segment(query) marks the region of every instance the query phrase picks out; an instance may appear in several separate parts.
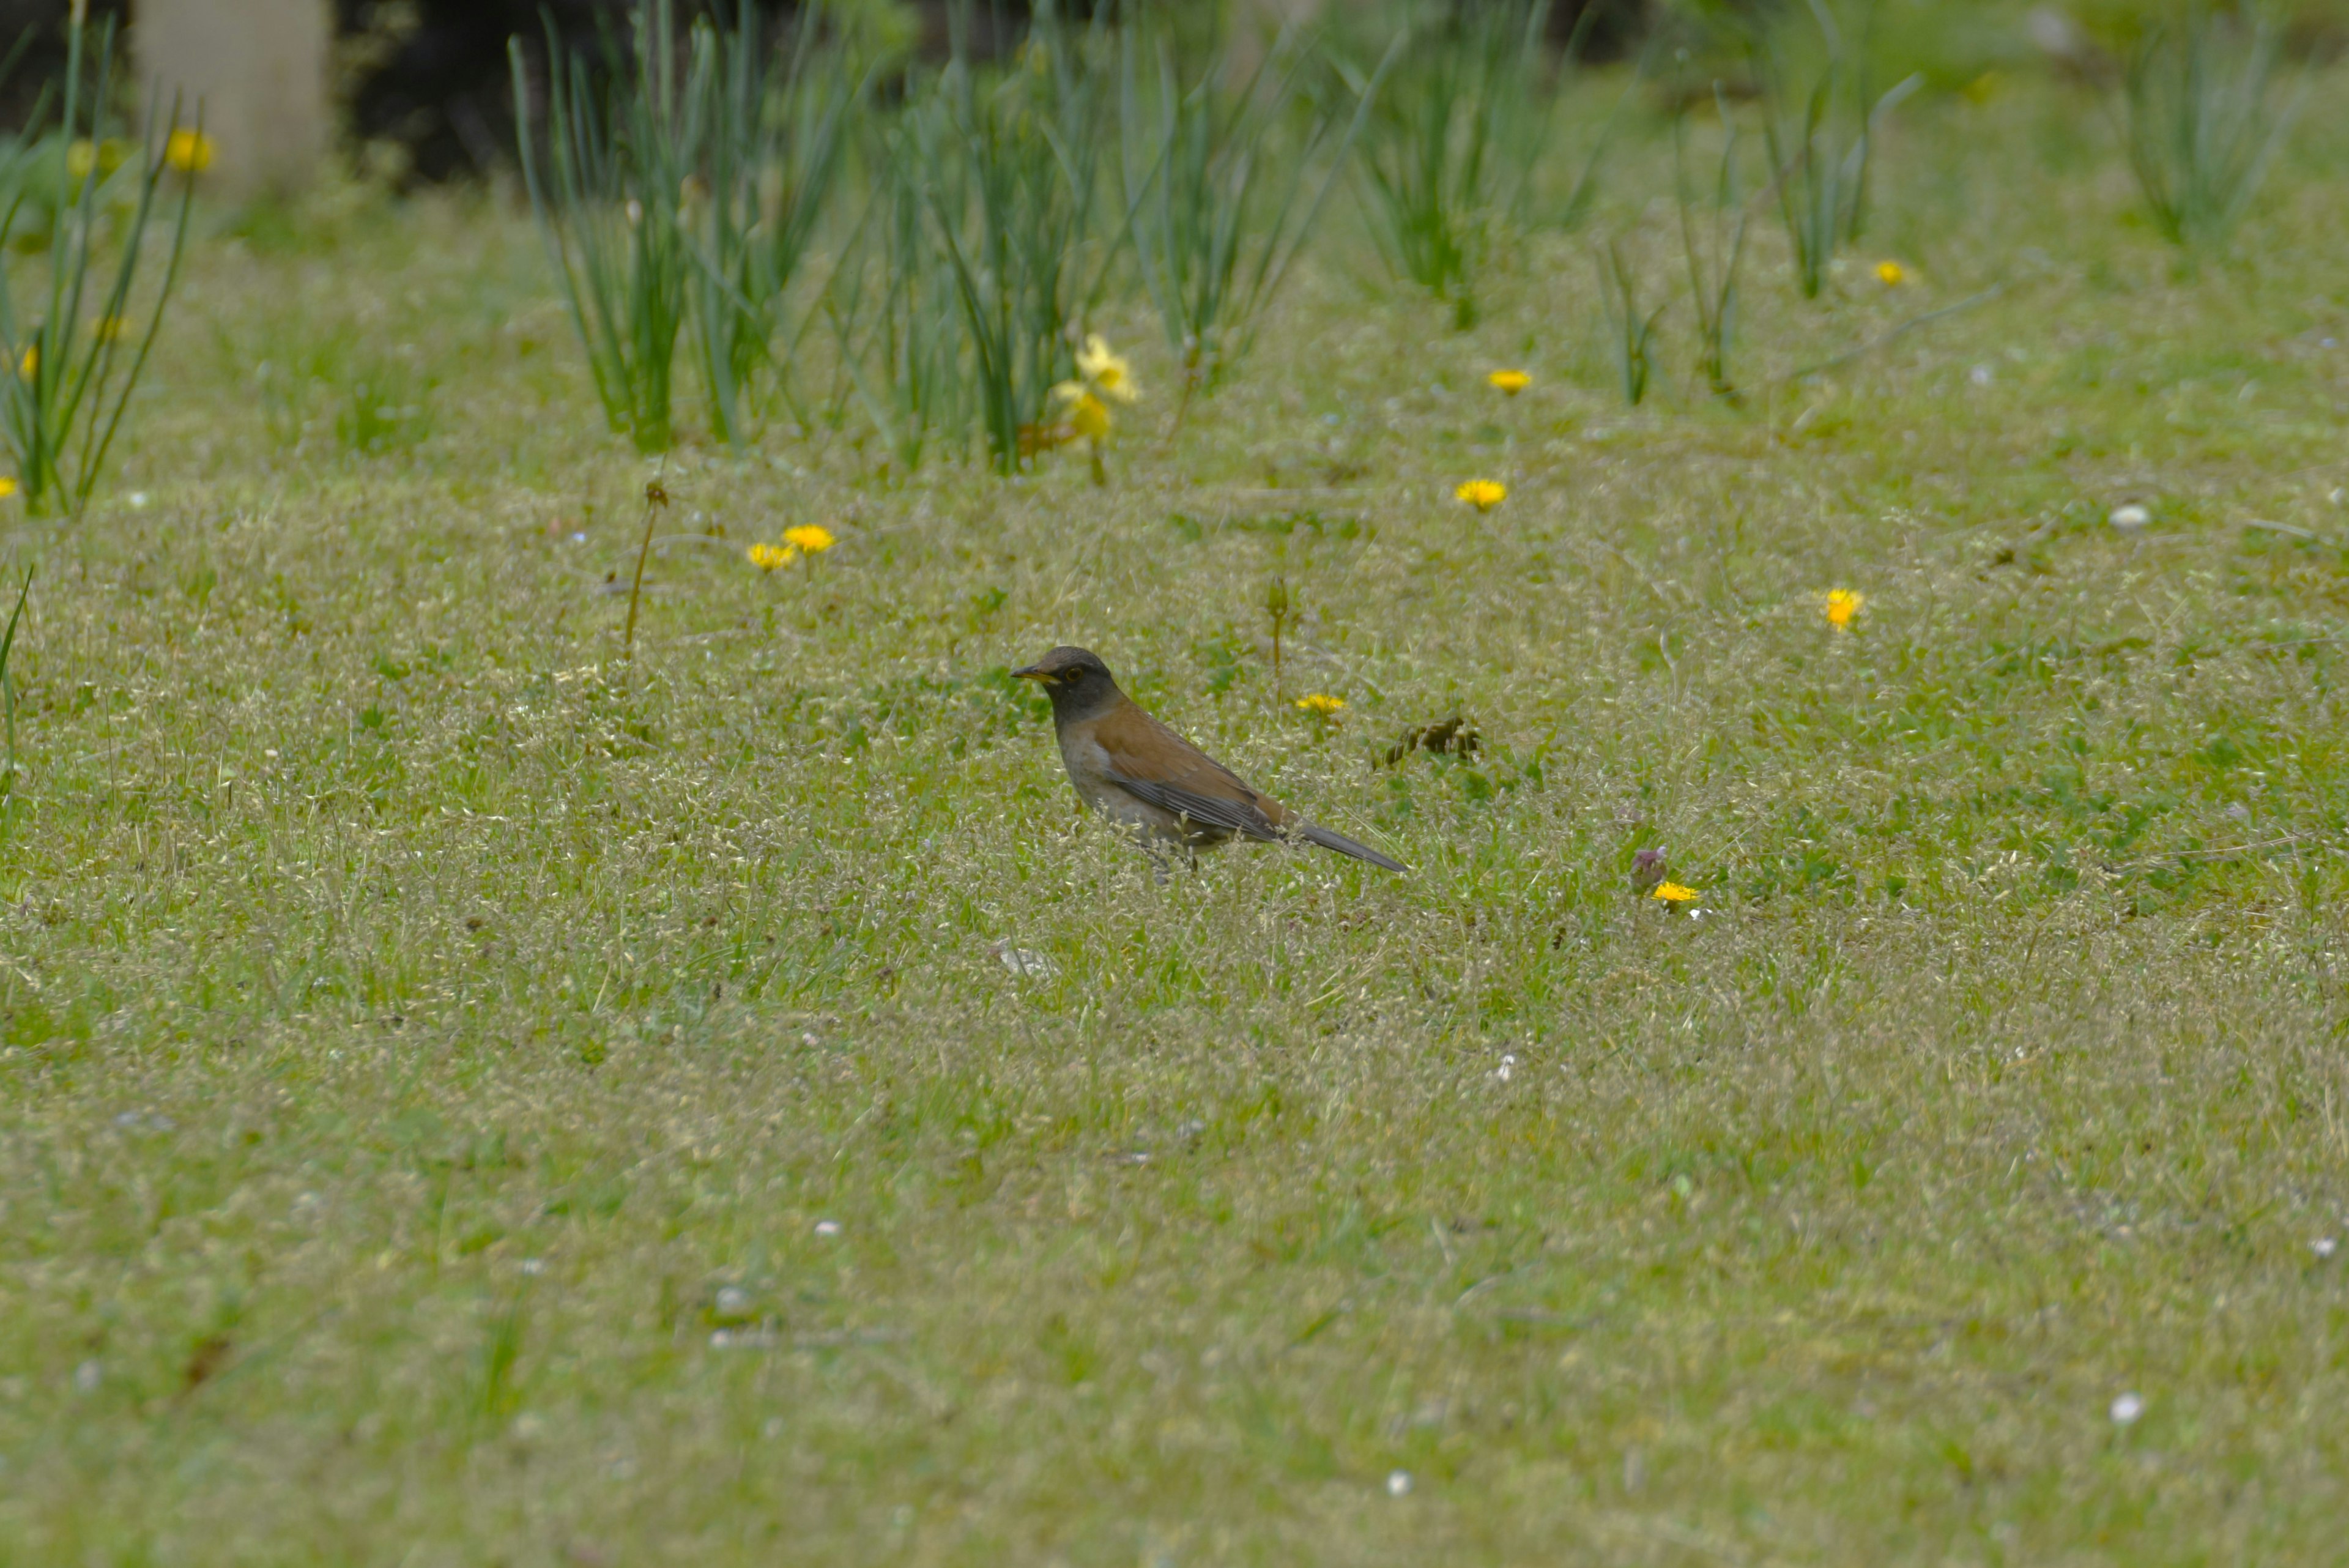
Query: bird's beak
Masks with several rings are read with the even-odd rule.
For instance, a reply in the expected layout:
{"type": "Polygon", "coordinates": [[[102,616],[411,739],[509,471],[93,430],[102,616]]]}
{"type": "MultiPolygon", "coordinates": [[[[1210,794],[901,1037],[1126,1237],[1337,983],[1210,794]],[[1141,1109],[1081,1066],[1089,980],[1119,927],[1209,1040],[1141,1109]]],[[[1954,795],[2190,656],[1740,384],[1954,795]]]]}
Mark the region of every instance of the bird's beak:
{"type": "Polygon", "coordinates": [[[1047,673],[1040,667],[1032,665],[1009,671],[1013,678],[1026,680],[1040,680],[1047,678],[1047,673]]]}

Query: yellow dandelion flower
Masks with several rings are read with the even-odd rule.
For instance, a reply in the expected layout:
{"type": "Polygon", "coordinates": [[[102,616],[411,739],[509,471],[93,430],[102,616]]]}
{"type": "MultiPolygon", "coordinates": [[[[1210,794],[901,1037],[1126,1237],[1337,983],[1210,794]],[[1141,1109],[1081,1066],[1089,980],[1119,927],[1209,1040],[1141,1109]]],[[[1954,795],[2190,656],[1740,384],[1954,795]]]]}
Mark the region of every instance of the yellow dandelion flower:
{"type": "Polygon", "coordinates": [[[165,150],[165,161],[175,171],[191,174],[201,172],[212,166],[216,151],[216,142],[207,134],[194,130],[173,130],[168,138],[165,150]]]}
{"type": "Polygon", "coordinates": [[[93,336],[101,343],[110,343],[118,340],[130,328],[130,323],[127,317],[120,316],[110,316],[98,318],[92,326],[93,336]]]}
{"type": "Polygon", "coordinates": [[[1461,483],[1454,493],[1458,500],[1475,507],[1481,513],[1488,512],[1505,501],[1507,493],[1505,484],[1489,480],[1473,480],[1461,483]]]}
{"type": "Polygon", "coordinates": [[[1322,718],[1330,718],[1342,711],[1348,706],[1342,699],[1327,693],[1309,693],[1295,701],[1295,708],[1322,718]]]}
{"type": "Polygon", "coordinates": [[[1874,270],[1880,281],[1887,286],[1899,286],[1909,279],[1908,271],[1899,262],[1888,259],[1878,263],[1874,270]]]}
{"type": "Polygon", "coordinates": [[[792,548],[768,544],[752,544],[746,551],[746,559],[763,573],[770,573],[790,564],[796,556],[798,552],[792,548]]]}
{"type": "Polygon", "coordinates": [[[787,529],[784,534],[785,540],[800,551],[811,556],[818,555],[831,549],[836,542],[835,536],[823,525],[806,524],[787,529]]]}
{"type": "Polygon", "coordinates": [[[1864,595],[1853,590],[1837,587],[1826,594],[1823,611],[1830,626],[1840,631],[1847,631],[1866,601],[1864,595]]]}
{"type": "Polygon", "coordinates": [[[1505,394],[1513,397],[1531,385],[1532,379],[1528,373],[1518,369],[1501,369],[1491,372],[1487,379],[1489,384],[1505,394]]]}
{"type": "Polygon", "coordinates": [[[1101,334],[1087,336],[1083,348],[1076,357],[1076,365],[1080,375],[1100,396],[1120,403],[1132,404],[1137,400],[1139,394],[1132,380],[1130,366],[1125,358],[1113,353],[1101,334]]]}
{"type": "Polygon", "coordinates": [[[1700,896],[1696,890],[1677,883],[1667,880],[1657,885],[1651,893],[1651,898],[1675,903],[1694,902],[1700,896]]]}
{"type": "Polygon", "coordinates": [[[0,500],[15,495],[19,488],[18,483],[14,477],[0,476],[0,500]]]}

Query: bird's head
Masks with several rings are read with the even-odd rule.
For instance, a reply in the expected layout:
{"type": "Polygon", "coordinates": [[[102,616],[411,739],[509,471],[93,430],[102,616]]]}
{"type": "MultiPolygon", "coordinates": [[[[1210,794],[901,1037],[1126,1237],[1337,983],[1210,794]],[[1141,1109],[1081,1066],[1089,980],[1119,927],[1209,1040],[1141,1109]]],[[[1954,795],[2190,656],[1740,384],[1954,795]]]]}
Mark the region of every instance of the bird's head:
{"type": "Polygon", "coordinates": [[[1057,718],[1084,717],[1114,700],[1119,692],[1109,669],[1096,655],[1082,648],[1058,646],[1031,665],[1011,671],[1016,678],[1036,681],[1050,700],[1057,718]]]}

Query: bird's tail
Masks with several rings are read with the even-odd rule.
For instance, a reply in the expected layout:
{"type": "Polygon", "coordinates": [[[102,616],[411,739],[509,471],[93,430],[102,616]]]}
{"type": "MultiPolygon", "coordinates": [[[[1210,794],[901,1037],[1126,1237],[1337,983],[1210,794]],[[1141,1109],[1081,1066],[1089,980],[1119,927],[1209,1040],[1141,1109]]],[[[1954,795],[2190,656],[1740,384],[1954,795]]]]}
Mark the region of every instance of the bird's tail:
{"type": "Polygon", "coordinates": [[[1326,828],[1308,824],[1297,826],[1291,829],[1293,836],[1318,846],[1380,867],[1390,871],[1403,872],[1407,869],[1403,865],[1377,851],[1352,839],[1326,828]]]}

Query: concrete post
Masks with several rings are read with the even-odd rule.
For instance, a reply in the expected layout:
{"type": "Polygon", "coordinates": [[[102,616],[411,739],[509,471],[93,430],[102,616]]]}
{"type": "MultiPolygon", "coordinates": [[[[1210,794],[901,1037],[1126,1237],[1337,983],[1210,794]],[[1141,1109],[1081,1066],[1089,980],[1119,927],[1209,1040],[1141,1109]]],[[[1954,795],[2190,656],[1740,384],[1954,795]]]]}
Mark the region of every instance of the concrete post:
{"type": "Polygon", "coordinates": [[[157,115],[169,116],[175,93],[181,99],[181,124],[191,123],[201,100],[205,134],[212,143],[212,161],[205,176],[206,188],[232,199],[296,192],[313,179],[331,147],[333,121],[329,100],[331,25],[329,0],[136,0],[130,40],[144,93],[160,88],[157,115]]]}

